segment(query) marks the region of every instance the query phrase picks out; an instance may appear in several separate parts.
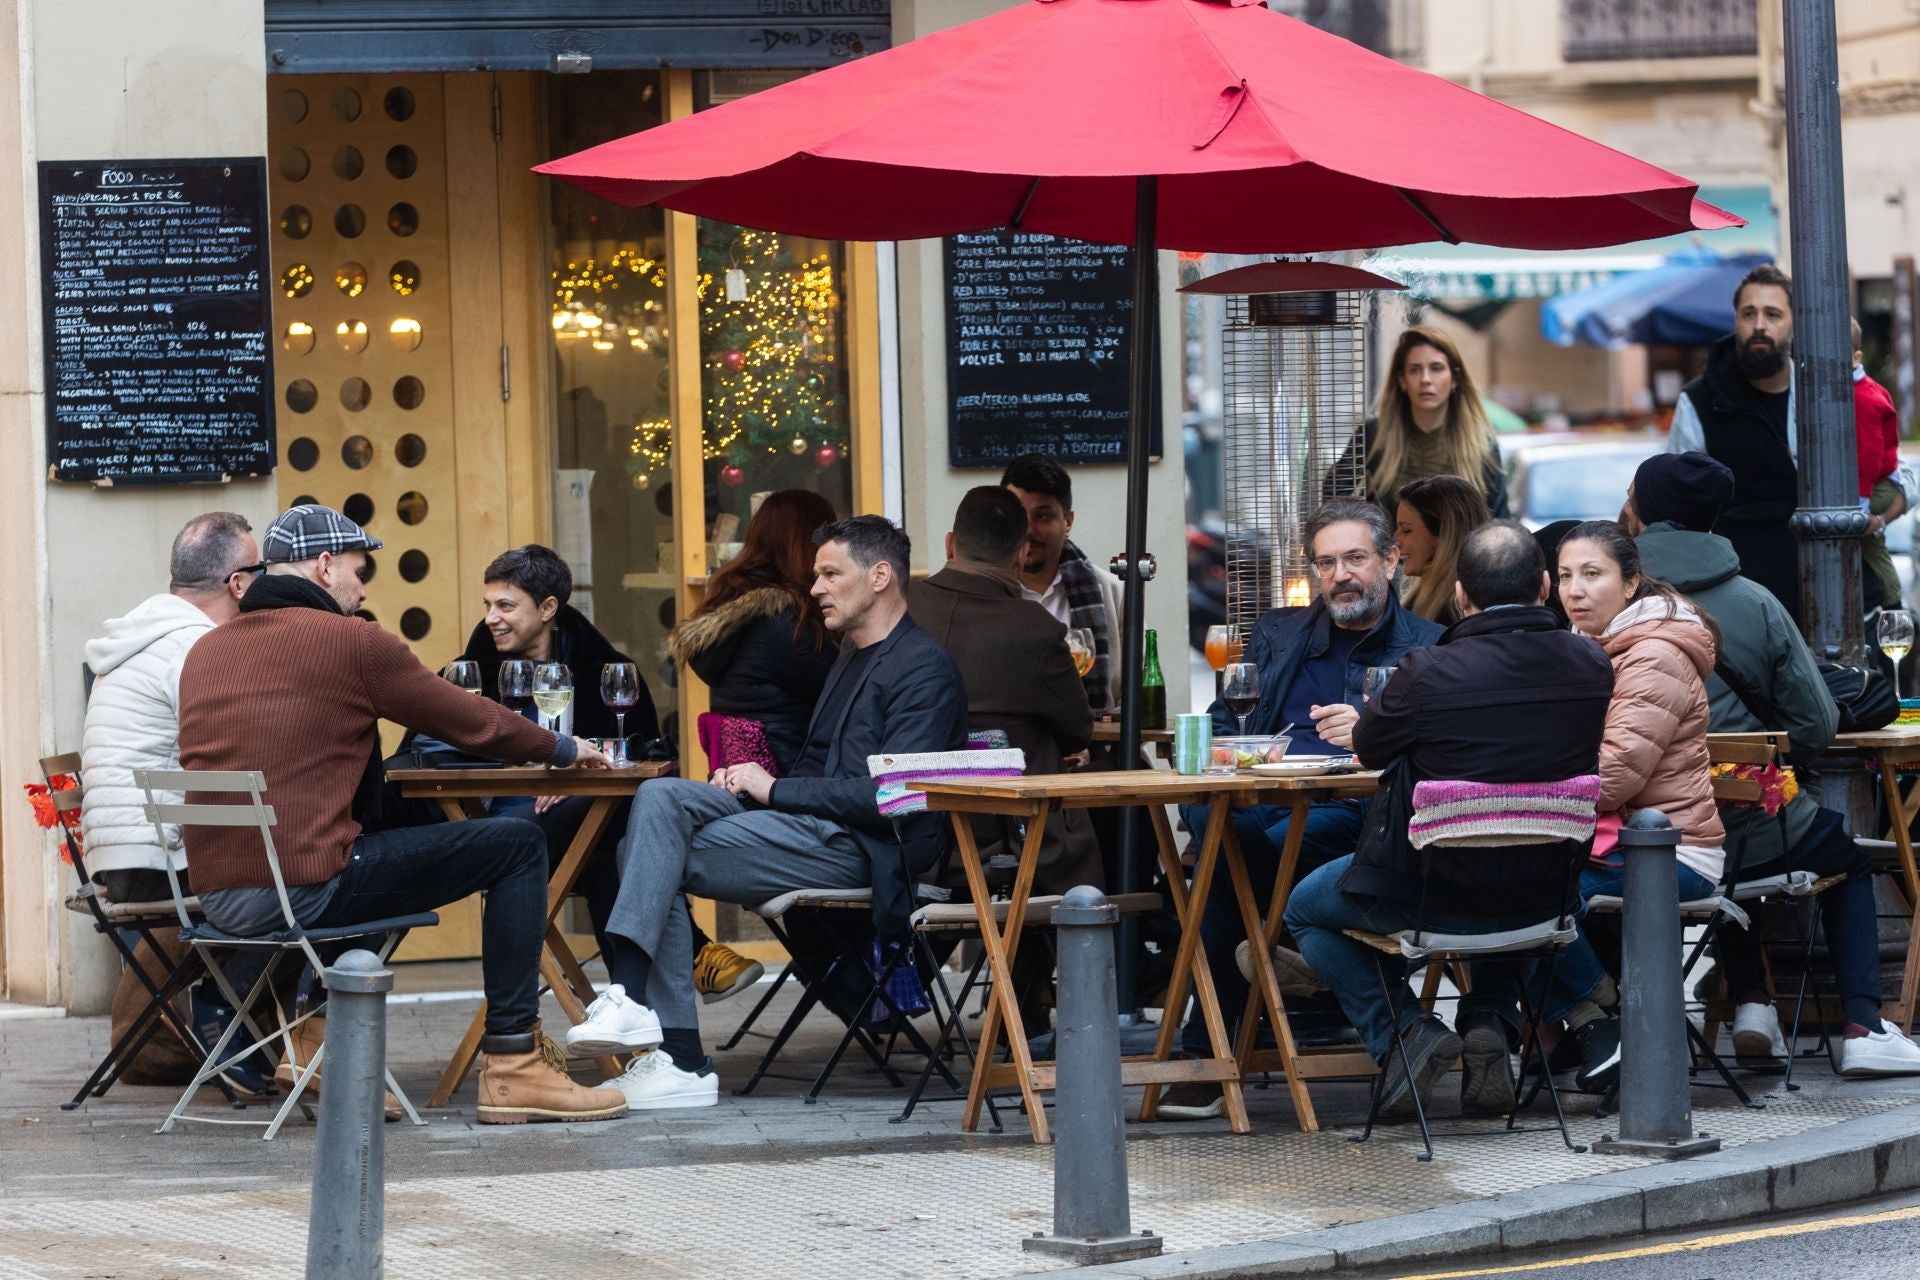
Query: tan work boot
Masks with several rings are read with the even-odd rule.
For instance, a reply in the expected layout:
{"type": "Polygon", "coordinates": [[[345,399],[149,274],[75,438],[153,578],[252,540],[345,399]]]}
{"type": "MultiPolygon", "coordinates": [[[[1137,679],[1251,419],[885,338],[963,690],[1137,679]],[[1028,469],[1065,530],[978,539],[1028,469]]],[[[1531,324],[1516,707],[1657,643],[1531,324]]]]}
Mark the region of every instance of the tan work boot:
{"type": "Polygon", "coordinates": [[[565,1060],[554,1043],[543,1036],[537,1024],[531,1032],[518,1035],[483,1037],[481,1044],[483,1059],[479,1082],[478,1122],[484,1124],[520,1124],[532,1121],[579,1122],[623,1117],[628,1111],[626,1096],[617,1089],[586,1087],[574,1081],[565,1073],[565,1060]]]}
{"type": "MultiPolygon", "coordinates": [[[[298,1024],[291,1033],[292,1046],[276,1068],[274,1079],[282,1088],[292,1090],[300,1072],[324,1044],[326,1025],[325,1017],[313,1016],[298,1024]]],[[[397,1122],[404,1116],[399,1101],[391,1091],[385,1091],[383,1097],[384,1119],[389,1122],[397,1122]]],[[[320,1097],[324,1060],[309,1078],[302,1096],[315,1100],[320,1097]]]]}

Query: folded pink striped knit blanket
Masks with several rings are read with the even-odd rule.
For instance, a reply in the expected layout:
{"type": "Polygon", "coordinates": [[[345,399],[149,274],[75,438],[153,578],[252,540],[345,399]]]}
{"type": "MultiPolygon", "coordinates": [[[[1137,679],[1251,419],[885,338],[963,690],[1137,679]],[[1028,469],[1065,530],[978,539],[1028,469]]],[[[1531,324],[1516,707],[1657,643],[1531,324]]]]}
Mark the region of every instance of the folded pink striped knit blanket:
{"type": "Polygon", "coordinates": [[[1414,811],[1409,824],[1409,842],[1415,847],[1491,847],[1592,839],[1595,829],[1600,782],[1598,775],[1583,775],[1559,781],[1497,784],[1457,780],[1428,780],[1415,783],[1414,811]]]}

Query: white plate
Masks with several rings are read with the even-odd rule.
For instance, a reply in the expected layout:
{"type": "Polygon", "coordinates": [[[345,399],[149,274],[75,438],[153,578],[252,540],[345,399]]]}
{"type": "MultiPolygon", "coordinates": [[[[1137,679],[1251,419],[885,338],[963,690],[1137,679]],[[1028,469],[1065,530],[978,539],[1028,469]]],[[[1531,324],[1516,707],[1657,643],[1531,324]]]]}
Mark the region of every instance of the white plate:
{"type": "Polygon", "coordinates": [[[1251,772],[1267,776],[1292,777],[1313,777],[1348,767],[1353,759],[1347,756],[1315,755],[1289,756],[1278,762],[1259,763],[1248,767],[1251,772]]]}

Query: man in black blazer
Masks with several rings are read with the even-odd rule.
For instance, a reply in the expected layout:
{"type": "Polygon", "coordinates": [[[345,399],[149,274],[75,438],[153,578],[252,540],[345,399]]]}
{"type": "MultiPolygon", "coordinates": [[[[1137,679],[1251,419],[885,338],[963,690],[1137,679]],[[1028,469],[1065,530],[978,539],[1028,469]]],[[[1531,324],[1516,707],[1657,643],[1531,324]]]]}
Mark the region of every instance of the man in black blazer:
{"type": "Polygon", "coordinates": [[[639,788],[620,850],[621,888],[608,926],[611,985],[567,1038],[569,1050],[588,1055],[660,1047],[637,1058],[618,1082],[634,1110],[707,1106],[717,1101],[717,1081],[699,1038],[692,968],[691,927],[682,892],[750,906],[801,888],[873,888],[875,928],[892,933],[904,925],[911,905],[909,878],[928,871],[945,849],[944,820],[927,812],[891,820],[879,814],[867,757],[961,749],[966,735],[966,691],[950,655],[906,612],[910,544],[904,533],[880,516],[860,516],[825,526],[816,533],[814,599],[843,647],[814,711],[800,755],[789,774],[776,780],[752,763],[718,770],[707,783],[682,778],[650,781],[639,788]]]}

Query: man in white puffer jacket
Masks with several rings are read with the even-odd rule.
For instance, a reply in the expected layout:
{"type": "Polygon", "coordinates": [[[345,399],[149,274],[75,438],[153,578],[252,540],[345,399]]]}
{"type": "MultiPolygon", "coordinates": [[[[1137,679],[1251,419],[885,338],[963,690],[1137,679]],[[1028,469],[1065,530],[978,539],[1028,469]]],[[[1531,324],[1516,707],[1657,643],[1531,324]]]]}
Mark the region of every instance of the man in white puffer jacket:
{"type": "Polygon", "coordinates": [[[106,621],[107,634],[86,644],[85,657],[95,677],[89,699],[82,744],[82,830],[89,871],[111,901],[169,901],[172,893],[165,874],[168,860],[185,877],[185,855],[178,827],[167,828],[164,845],[143,813],[144,795],[132,780],[135,769],[178,769],[178,714],[180,670],[192,645],[215,626],[237,616],[238,600],[260,571],[258,546],[246,519],[232,512],[212,512],[194,518],[178,534],[171,548],[169,592],[150,597],[125,616],[106,621]]]}

